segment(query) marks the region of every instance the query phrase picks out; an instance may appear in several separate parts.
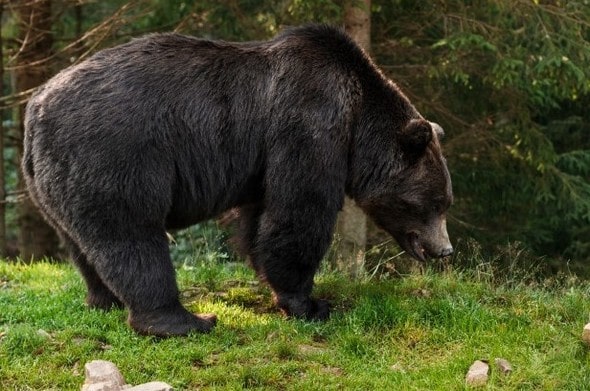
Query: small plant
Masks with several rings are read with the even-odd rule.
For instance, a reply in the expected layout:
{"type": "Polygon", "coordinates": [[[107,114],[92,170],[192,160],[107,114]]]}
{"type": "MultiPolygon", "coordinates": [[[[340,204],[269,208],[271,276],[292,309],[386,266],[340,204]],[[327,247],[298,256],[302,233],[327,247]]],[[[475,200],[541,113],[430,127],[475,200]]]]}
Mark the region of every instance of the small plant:
{"type": "Polygon", "coordinates": [[[191,264],[205,262],[230,262],[237,261],[235,254],[229,247],[227,242],[228,234],[219,227],[215,221],[208,221],[193,226],[170,234],[170,249],[172,259],[178,264],[191,264]]]}

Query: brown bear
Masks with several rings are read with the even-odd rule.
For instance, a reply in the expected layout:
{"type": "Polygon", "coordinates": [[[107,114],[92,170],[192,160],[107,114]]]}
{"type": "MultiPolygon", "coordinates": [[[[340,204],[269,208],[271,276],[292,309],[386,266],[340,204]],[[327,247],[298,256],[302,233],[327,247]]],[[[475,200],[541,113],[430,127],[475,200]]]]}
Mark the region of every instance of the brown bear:
{"type": "Polygon", "coordinates": [[[418,259],[451,255],[444,214],[452,202],[451,180],[440,146],[441,127],[424,119],[401,91],[377,69],[367,55],[341,30],[320,24],[289,29],[270,41],[237,43],[199,39],[175,34],[153,34],[98,53],[56,75],[36,92],[27,106],[22,167],[30,195],[50,224],[57,230],[88,287],[87,305],[103,309],[125,305],[129,311],[129,323],[138,333],[165,336],[210,331],[217,319],[212,315],[193,315],[181,306],[165,230],[186,227],[238,207],[241,221],[240,239],[258,275],[271,286],[278,307],[291,316],[323,320],[330,314],[327,302],[310,298],[315,271],[331,240],[336,218],[346,194],[351,197],[382,227],[392,234],[403,248],[418,259]]]}

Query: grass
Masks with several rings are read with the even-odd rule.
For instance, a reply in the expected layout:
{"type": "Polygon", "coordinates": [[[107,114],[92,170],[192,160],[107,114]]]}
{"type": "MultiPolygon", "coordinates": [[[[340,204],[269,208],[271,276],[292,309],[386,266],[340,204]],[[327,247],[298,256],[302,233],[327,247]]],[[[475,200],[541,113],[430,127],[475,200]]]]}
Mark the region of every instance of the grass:
{"type": "Polygon", "coordinates": [[[486,388],[492,390],[590,390],[590,353],[580,340],[581,329],[590,321],[590,284],[578,281],[544,284],[506,283],[479,278],[478,273],[454,271],[435,272],[428,270],[421,274],[389,279],[352,282],[338,275],[325,272],[317,277],[316,296],[330,299],[334,306],[332,319],[325,323],[308,323],[283,318],[273,307],[268,289],[257,282],[252,272],[242,264],[205,262],[199,265],[179,265],[178,278],[184,304],[195,312],[215,312],[219,318],[218,326],[211,334],[159,340],[134,334],[125,324],[126,312],[122,310],[107,312],[86,309],[84,305],[84,287],[76,272],[69,265],[44,263],[28,265],[0,262],[0,389],[5,390],[79,390],[84,380],[84,364],[90,360],[101,359],[115,362],[130,385],[159,380],[179,389],[232,390],[465,390],[464,376],[475,359],[493,360],[499,357],[509,360],[515,369],[506,377],[493,369],[486,388]]]}

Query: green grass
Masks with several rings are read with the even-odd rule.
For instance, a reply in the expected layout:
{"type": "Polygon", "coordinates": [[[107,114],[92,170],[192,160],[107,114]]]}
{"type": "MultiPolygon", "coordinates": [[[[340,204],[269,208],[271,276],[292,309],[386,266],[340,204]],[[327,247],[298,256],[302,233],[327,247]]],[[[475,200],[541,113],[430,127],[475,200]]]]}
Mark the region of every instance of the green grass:
{"type": "Polygon", "coordinates": [[[198,266],[178,266],[178,276],[183,301],[192,311],[217,313],[220,322],[212,334],[160,340],[136,335],[125,325],[126,311],[105,312],[87,309],[83,304],[84,286],[71,266],[45,263],[29,265],[0,262],[0,390],[79,390],[84,380],[84,364],[90,360],[101,359],[114,361],[130,385],[159,380],[179,389],[245,390],[465,390],[464,377],[473,360],[502,357],[510,361],[515,369],[508,377],[493,371],[486,387],[492,390],[590,390],[590,352],[580,341],[581,330],[590,320],[590,284],[582,282],[564,282],[548,286],[484,281],[474,273],[451,271],[436,273],[431,271],[395,279],[351,282],[334,274],[324,273],[317,278],[316,296],[330,299],[334,306],[332,319],[325,323],[313,323],[284,319],[273,307],[268,289],[257,283],[251,271],[242,265],[209,263],[198,266]]]}

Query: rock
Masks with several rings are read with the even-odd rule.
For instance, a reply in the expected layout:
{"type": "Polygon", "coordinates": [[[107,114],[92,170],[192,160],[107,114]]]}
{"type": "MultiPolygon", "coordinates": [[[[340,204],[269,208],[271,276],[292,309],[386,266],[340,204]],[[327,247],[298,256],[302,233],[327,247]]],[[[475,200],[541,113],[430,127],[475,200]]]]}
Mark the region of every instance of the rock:
{"type": "Polygon", "coordinates": [[[171,386],[166,383],[157,381],[155,382],[151,382],[140,385],[134,386],[126,389],[125,391],[172,391],[173,389],[171,386]]]}
{"type": "Polygon", "coordinates": [[[37,330],[37,335],[43,338],[48,339],[53,339],[51,335],[46,331],[42,329],[38,329],[40,330],[37,330]]]}
{"type": "Polygon", "coordinates": [[[497,368],[501,374],[506,375],[510,374],[512,371],[512,365],[506,359],[500,358],[496,358],[495,360],[495,364],[497,368]]]}
{"type": "Polygon", "coordinates": [[[166,383],[157,381],[135,386],[127,385],[123,377],[117,368],[112,362],[101,360],[96,360],[87,363],[85,366],[86,378],[84,385],[82,387],[82,391],[120,391],[124,390],[139,391],[170,391],[174,389],[166,383]]]}
{"type": "Polygon", "coordinates": [[[85,369],[86,379],[81,391],[119,391],[125,384],[125,380],[117,368],[112,362],[101,360],[94,360],[86,364],[85,369]]]}
{"type": "Polygon", "coordinates": [[[476,360],[470,367],[465,379],[467,386],[476,387],[485,385],[488,379],[489,365],[485,362],[480,360],[476,360]]]}
{"type": "Polygon", "coordinates": [[[123,387],[118,385],[114,385],[113,383],[109,382],[97,382],[99,383],[84,384],[82,388],[82,391],[119,391],[123,389],[123,387]]]}
{"type": "Polygon", "coordinates": [[[582,339],[585,344],[589,347],[590,347],[590,323],[589,323],[585,325],[585,326],[582,333],[582,339]]]}
{"type": "Polygon", "coordinates": [[[302,344],[298,346],[298,349],[299,353],[305,356],[324,353],[326,350],[320,347],[316,346],[302,344]]]}

